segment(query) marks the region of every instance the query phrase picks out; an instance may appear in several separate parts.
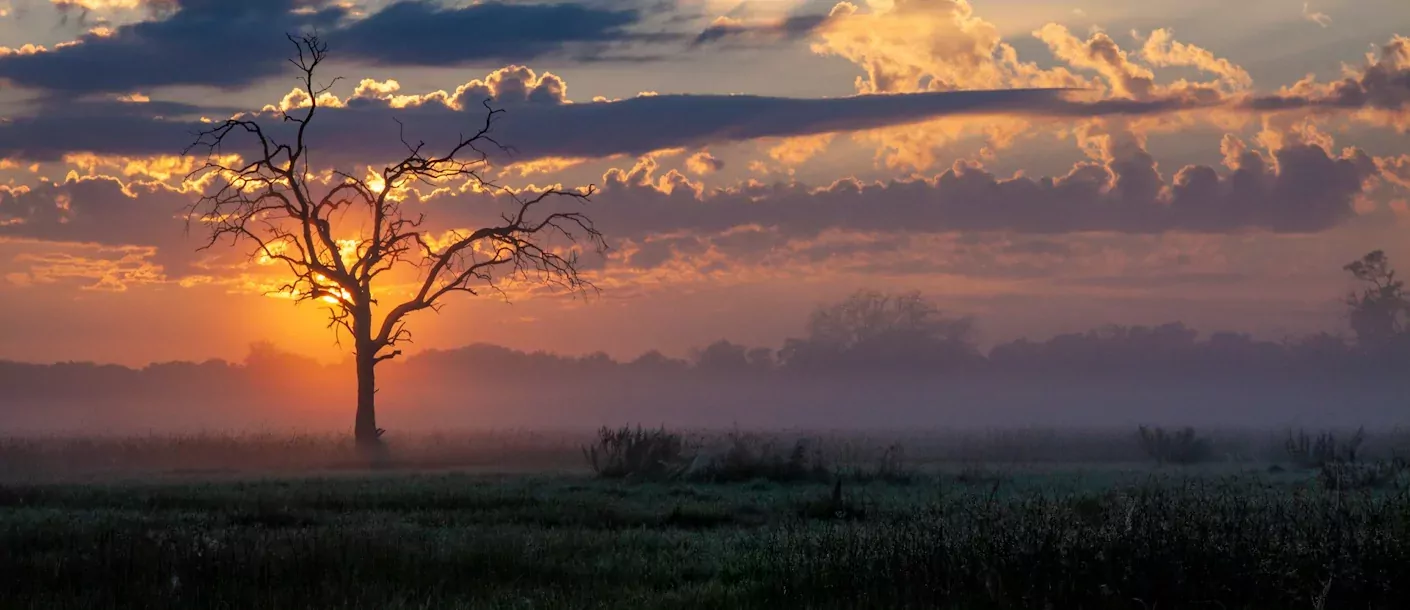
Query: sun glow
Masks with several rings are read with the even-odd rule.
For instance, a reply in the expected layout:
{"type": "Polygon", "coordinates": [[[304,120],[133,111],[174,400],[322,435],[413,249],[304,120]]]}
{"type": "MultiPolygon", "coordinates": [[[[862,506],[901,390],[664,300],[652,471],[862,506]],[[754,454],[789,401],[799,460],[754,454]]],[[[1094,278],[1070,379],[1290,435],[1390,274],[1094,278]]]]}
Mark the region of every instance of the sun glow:
{"type": "Polygon", "coordinates": [[[329,304],[349,304],[353,303],[353,298],[351,293],[341,287],[333,286],[326,277],[320,274],[314,274],[315,286],[315,291],[321,293],[326,293],[318,299],[329,304]]]}

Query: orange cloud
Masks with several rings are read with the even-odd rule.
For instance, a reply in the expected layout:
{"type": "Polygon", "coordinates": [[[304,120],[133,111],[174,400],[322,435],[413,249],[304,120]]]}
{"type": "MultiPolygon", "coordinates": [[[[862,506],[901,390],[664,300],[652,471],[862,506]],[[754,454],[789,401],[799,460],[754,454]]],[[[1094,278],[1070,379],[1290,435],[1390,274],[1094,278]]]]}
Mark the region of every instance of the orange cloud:
{"type": "Polygon", "coordinates": [[[706,175],[723,169],[724,165],[723,161],[715,157],[706,151],[700,151],[688,158],[685,163],[686,167],[689,171],[698,175],[706,175]]]}
{"type": "Polygon", "coordinates": [[[817,134],[817,135],[793,137],[784,139],[768,149],[768,156],[787,167],[796,167],[824,151],[832,142],[837,134],[817,134]]]}
{"type": "Polygon", "coordinates": [[[140,246],[97,246],[81,244],[34,243],[37,247],[48,251],[20,253],[11,261],[24,267],[24,271],[7,274],[7,279],[16,285],[49,284],[75,280],[80,282],[80,289],[87,290],[118,292],[127,291],[130,285],[167,283],[167,279],[161,267],[150,261],[156,254],[156,248],[140,246]]]}
{"type": "Polygon", "coordinates": [[[119,9],[136,9],[150,2],[150,0],[51,0],[52,4],[62,8],[77,8],[92,11],[103,11],[119,9]]]}
{"type": "Polygon", "coordinates": [[[1227,59],[1216,57],[1212,52],[1197,46],[1175,41],[1171,30],[1162,28],[1155,30],[1146,38],[1140,54],[1150,65],[1158,67],[1173,66],[1189,66],[1217,76],[1232,89],[1237,90],[1247,89],[1253,85],[1253,80],[1247,71],[1227,59]]]}
{"type": "Polygon", "coordinates": [[[1128,98],[1143,99],[1151,97],[1155,90],[1154,75],[1151,70],[1133,62],[1111,37],[1102,32],[1095,32],[1085,42],[1073,36],[1065,26],[1050,22],[1032,34],[1045,43],[1057,58],[1076,68],[1095,71],[1105,78],[1114,95],[1128,98]]]}

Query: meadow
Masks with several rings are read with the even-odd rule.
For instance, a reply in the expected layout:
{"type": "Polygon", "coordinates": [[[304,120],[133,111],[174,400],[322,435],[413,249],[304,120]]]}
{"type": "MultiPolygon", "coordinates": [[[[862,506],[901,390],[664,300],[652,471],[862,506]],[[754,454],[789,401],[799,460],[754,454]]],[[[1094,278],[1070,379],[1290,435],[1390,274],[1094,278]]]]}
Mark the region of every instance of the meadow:
{"type": "Polygon", "coordinates": [[[0,605],[7,608],[785,608],[1401,608],[1410,596],[1410,490],[1403,466],[1369,479],[1328,476],[1354,462],[1380,474],[1407,438],[1401,431],[1373,431],[1349,458],[1314,466],[1290,449],[1287,431],[1210,431],[1198,460],[1158,460],[1136,431],[933,431],[863,436],[844,432],[672,433],[627,430],[653,458],[643,460],[593,434],[570,432],[444,432],[392,440],[388,460],[370,471],[341,436],[276,434],[0,439],[0,571],[6,582],[0,605]],[[721,459],[704,468],[683,458],[722,446],[721,459]],[[681,466],[652,470],[663,451],[681,466]]]}

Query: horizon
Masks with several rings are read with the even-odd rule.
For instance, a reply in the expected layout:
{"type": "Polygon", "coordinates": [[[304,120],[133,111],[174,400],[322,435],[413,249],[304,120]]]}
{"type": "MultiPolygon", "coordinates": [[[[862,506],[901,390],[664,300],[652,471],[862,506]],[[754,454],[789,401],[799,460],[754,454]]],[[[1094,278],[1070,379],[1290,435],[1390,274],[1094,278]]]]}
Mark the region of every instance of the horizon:
{"type": "MultiPolygon", "coordinates": [[[[569,359],[584,359],[604,355],[615,364],[627,364],[649,355],[656,354],[685,363],[695,364],[700,351],[714,344],[722,343],[749,348],[765,348],[777,353],[788,340],[797,339],[790,335],[772,345],[728,337],[718,338],[674,352],[650,347],[640,352],[613,353],[599,348],[580,351],[557,351],[550,349],[521,348],[493,342],[471,342],[455,346],[410,350],[404,355],[403,362],[479,348],[503,349],[526,355],[540,354],[569,359]]],[[[1023,342],[1042,343],[1063,337],[1086,336],[1112,329],[1155,329],[1163,327],[1179,327],[1194,333],[1196,342],[1207,343],[1211,337],[1222,335],[1245,337],[1254,342],[1280,345],[1320,337],[1334,338],[1350,346],[1355,345],[1355,336],[1350,328],[1275,336],[1225,329],[1199,329],[1176,320],[1148,325],[1103,324],[1070,332],[1057,332],[1044,336],[1022,336],[1003,341],[984,341],[981,333],[972,343],[980,356],[988,358],[996,348],[1023,342]]],[[[76,359],[40,361],[0,358],[0,362],[26,365],[89,364],[100,366],[118,366],[135,370],[163,364],[197,364],[220,362],[237,365],[245,364],[255,354],[262,351],[305,359],[324,367],[350,366],[354,363],[353,354],[341,354],[338,360],[325,360],[281,346],[274,341],[251,341],[244,354],[232,358],[216,356],[198,359],[157,360],[135,363],[76,359]]],[[[977,327],[982,327],[982,321],[976,321],[977,327]]]]}

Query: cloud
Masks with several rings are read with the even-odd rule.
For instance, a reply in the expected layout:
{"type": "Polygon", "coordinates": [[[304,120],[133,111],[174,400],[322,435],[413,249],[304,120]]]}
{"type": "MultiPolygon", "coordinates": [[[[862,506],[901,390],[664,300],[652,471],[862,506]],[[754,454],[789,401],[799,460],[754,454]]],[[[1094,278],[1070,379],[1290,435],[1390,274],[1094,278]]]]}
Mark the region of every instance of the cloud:
{"type": "Polygon", "coordinates": [[[233,3],[211,0],[172,0],[170,14],[157,19],[119,26],[106,35],[87,33],[74,43],[42,52],[0,57],[0,78],[19,86],[61,93],[107,92],[129,92],[167,85],[209,85],[232,88],[282,73],[287,66],[283,61],[292,49],[279,33],[310,27],[331,28],[346,12],[327,0],[251,0],[233,3]],[[251,32],[270,33],[252,36],[251,32]]]}
{"type": "Polygon", "coordinates": [[[402,0],[330,34],[330,41],[339,54],[381,65],[446,66],[476,61],[521,62],[547,56],[568,54],[583,58],[596,57],[622,43],[645,38],[627,29],[641,21],[642,15],[636,9],[614,10],[573,3],[542,4],[483,2],[455,8],[427,0],[402,0]]]}
{"type": "Polygon", "coordinates": [[[779,19],[759,21],[747,21],[726,17],[717,18],[712,24],[700,32],[691,44],[697,47],[716,43],[745,41],[754,42],[771,42],[800,39],[813,33],[825,25],[832,15],[796,15],[779,19]]]}
{"type": "Polygon", "coordinates": [[[102,11],[120,9],[137,9],[149,0],[51,0],[52,4],[62,9],[66,7],[92,11],[102,11]]]}
{"type": "MultiPolygon", "coordinates": [[[[839,3],[828,21],[816,29],[812,49],[819,54],[839,56],[853,62],[866,73],[854,83],[859,93],[896,93],[990,88],[1057,87],[1081,90],[1080,103],[1048,107],[1047,116],[1087,119],[1115,114],[1150,115],[1146,123],[1158,123],[1177,113],[1186,121],[1185,110],[1216,110],[1251,86],[1251,79],[1244,69],[1204,48],[1175,40],[1169,30],[1156,30],[1146,39],[1146,47],[1130,54],[1104,33],[1096,30],[1084,41],[1059,24],[1050,23],[1031,33],[1050,50],[1058,65],[1021,60],[1017,48],[1002,38],[997,26],[977,15],[968,0],[896,0],[870,3],[871,11],[863,12],[848,3],[839,3]],[[1188,66],[1216,75],[1206,83],[1179,79],[1166,85],[1158,82],[1155,67],[1188,66]]],[[[985,159],[1041,126],[1026,119],[1043,113],[982,123],[943,119],[915,126],[885,128],[858,134],[856,138],[875,147],[877,160],[894,169],[927,169],[937,162],[937,153],[966,138],[981,136],[985,145],[976,153],[985,159]]],[[[1221,116],[1219,112],[1200,113],[1200,118],[1221,116]]]]}
{"type": "Polygon", "coordinates": [[[698,175],[706,175],[723,169],[725,165],[723,161],[715,157],[706,151],[701,151],[688,158],[685,163],[688,170],[698,175]]]}
{"type": "Polygon", "coordinates": [[[1095,32],[1084,42],[1071,34],[1065,26],[1049,23],[1032,34],[1045,43],[1057,58],[1077,68],[1096,72],[1105,77],[1115,96],[1138,99],[1148,99],[1156,93],[1154,75],[1151,70],[1132,61],[1110,36],[1103,32],[1095,32]]]}
{"type": "Polygon", "coordinates": [[[1003,42],[996,27],[976,15],[967,0],[896,0],[887,8],[875,3],[873,12],[863,13],[845,1],[834,8],[828,20],[817,29],[812,49],[815,53],[842,57],[860,66],[866,74],[856,80],[857,91],[864,93],[887,93],[1029,86],[1044,87],[1085,86],[1085,82],[1065,70],[1041,71],[1030,64],[1020,64],[1012,47],[1003,42]]]}
{"type": "Polygon", "coordinates": [[[1402,130],[1410,127],[1410,37],[1395,36],[1375,54],[1367,54],[1364,66],[1358,67],[1344,66],[1344,77],[1338,81],[1322,83],[1310,76],[1272,95],[1259,96],[1249,101],[1249,107],[1264,110],[1307,109],[1344,109],[1378,111],[1386,114],[1390,120],[1399,119],[1402,130]]]}
{"type": "MultiPolygon", "coordinates": [[[[447,143],[448,139],[484,124],[483,100],[491,96],[506,112],[498,117],[493,131],[497,139],[516,148],[514,162],[546,158],[598,158],[621,154],[638,155],[661,149],[704,146],[716,143],[849,131],[916,122],[935,117],[1012,113],[1121,113],[1151,111],[1154,106],[1093,106],[1085,110],[1061,99],[1061,92],[1042,90],[971,91],[813,99],[736,95],[651,95],[610,102],[564,103],[565,84],[559,79],[514,66],[463,86],[454,91],[407,97],[365,88],[365,96],[344,101],[331,100],[310,131],[312,145],[324,161],[360,164],[385,162],[404,153],[400,140],[398,120],[405,124],[408,138],[425,138],[430,149],[447,143]]],[[[0,158],[55,160],[75,151],[128,156],[168,154],[184,149],[207,124],[163,114],[158,104],[94,103],[77,107],[65,105],[42,107],[37,114],[0,121],[0,158]]],[[[287,135],[288,126],[279,124],[280,108],[275,106],[246,116],[268,123],[272,134],[287,135]]],[[[284,108],[307,102],[306,94],[286,96],[284,108]]]]}
{"type": "Polygon", "coordinates": [[[1107,163],[1083,162],[1064,175],[1040,178],[998,176],[975,164],[962,162],[934,178],[865,183],[848,178],[818,189],[797,183],[771,185],[752,183],[730,189],[707,190],[674,173],[655,177],[652,163],[609,173],[594,210],[600,224],[610,235],[627,236],[691,231],[718,232],[746,224],[773,227],[793,236],[807,236],[831,229],[868,232],[1008,231],[1037,234],[1081,232],[1156,233],[1171,231],[1226,233],[1254,230],[1293,233],[1317,232],[1339,225],[1355,215],[1354,202],[1379,171],[1374,160],[1358,150],[1335,156],[1319,146],[1299,143],[1284,146],[1267,157],[1246,150],[1227,173],[1200,164],[1181,168],[1170,178],[1163,177],[1151,155],[1133,142],[1112,145],[1107,163]]]}
{"type": "Polygon", "coordinates": [[[35,244],[35,248],[42,251],[20,253],[12,261],[27,270],[8,274],[5,280],[20,287],[38,284],[47,284],[68,281],[79,281],[83,290],[118,292],[127,291],[130,285],[164,283],[167,279],[161,268],[153,263],[154,248],[135,246],[76,248],[62,244],[35,244]]]}
{"type": "Polygon", "coordinates": [[[1325,13],[1314,11],[1310,9],[1310,2],[1304,2],[1303,10],[1302,14],[1304,19],[1308,21],[1316,24],[1324,28],[1330,27],[1333,21],[1331,17],[1325,13]]]}
{"type": "Polygon", "coordinates": [[[196,261],[197,236],[188,238],[184,230],[183,210],[193,202],[194,195],[155,183],[126,183],[111,177],[72,177],[62,182],[49,182],[30,187],[0,187],[0,238],[24,238],[71,244],[87,244],[109,249],[131,246],[154,247],[156,251],[145,254],[143,258],[171,273],[188,273],[196,261]]]}
{"type": "MultiPolygon", "coordinates": [[[[673,170],[661,175],[654,157],[643,157],[633,168],[609,170],[587,210],[617,249],[606,270],[596,258],[587,268],[610,275],[621,265],[679,278],[728,274],[739,259],[824,262],[837,259],[856,267],[928,273],[921,254],[895,254],[917,236],[998,233],[1033,237],[983,255],[993,261],[1015,259],[1008,272],[1042,275],[1062,254],[1062,246],[1044,236],[1070,235],[1242,234],[1249,232],[1309,234],[1343,225],[1357,215],[1357,203],[1377,180],[1396,184],[1406,164],[1400,159],[1374,159],[1352,148],[1335,155],[1317,143],[1289,140],[1265,155],[1230,135],[1223,144],[1228,170],[1193,164],[1167,175],[1135,139],[1110,138],[1099,142],[1101,162],[1083,161],[1064,174],[1047,177],[1002,177],[973,162],[961,162],[931,178],[867,182],[849,178],[818,187],[798,182],[768,184],[751,181],[724,188],[708,188],[673,170]]],[[[196,195],[170,186],[95,176],[25,187],[0,187],[0,239],[32,239],[108,249],[141,247],[140,260],[127,258],[117,279],[178,282],[214,276],[233,286],[263,287],[271,282],[243,263],[250,247],[197,252],[200,234],[184,235],[181,211],[196,195]]],[[[445,188],[427,193],[410,193],[403,206],[425,212],[430,235],[494,222],[507,200],[487,190],[445,188]]],[[[56,269],[81,269],[98,284],[97,265],[46,258],[17,261],[30,277],[79,277],[56,269]]],[[[85,249],[85,259],[102,258],[85,249]]]]}
{"type": "MultiPolygon", "coordinates": [[[[281,34],[316,29],[329,41],[332,57],[360,60],[378,65],[445,66],[475,61],[525,61],[549,56],[605,59],[600,55],[622,43],[661,38],[627,32],[626,27],[641,21],[641,11],[599,8],[590,5],[484,2],[453,9],[429,0],[400,0],[366,16],[352,8],[351,4],[329,0],[148,0],[142,4],[153,11],[152,19],[91,32],[59,47],[31,53],[0,53],[0,78],[21,87],[60,93],[126,93],[171,85],[204,85],[232,89],[285,73],[286,59],[293,50],[281,34]]],[[[82,9],[135,4],[86,1],[82,9]]]]}
{"type": "Polygon", "coordinates": [[[1218,76],[1235,90],[1247,89],[1253,85],[1253,80],[1247,71],[1227,59],[1216,57],[1214,53],[1194,45],[1175,41],[1170,29],[1155,29],[1145,40],[1140,54],[1150,65],[1158,67],[1173,66],[1190,66],[1218,76]]]}

